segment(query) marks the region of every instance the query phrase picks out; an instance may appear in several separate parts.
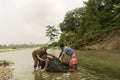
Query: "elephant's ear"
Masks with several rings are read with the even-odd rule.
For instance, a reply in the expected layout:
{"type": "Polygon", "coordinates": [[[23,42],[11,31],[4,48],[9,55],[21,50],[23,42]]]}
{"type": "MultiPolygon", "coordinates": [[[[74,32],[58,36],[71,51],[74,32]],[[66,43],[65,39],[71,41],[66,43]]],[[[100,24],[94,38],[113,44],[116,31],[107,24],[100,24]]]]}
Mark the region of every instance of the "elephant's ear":
{"type": "Polygon", "coordinates": [[[44,55],[40,58],[44,59],[47,59],[47,55],[44,55]]]}

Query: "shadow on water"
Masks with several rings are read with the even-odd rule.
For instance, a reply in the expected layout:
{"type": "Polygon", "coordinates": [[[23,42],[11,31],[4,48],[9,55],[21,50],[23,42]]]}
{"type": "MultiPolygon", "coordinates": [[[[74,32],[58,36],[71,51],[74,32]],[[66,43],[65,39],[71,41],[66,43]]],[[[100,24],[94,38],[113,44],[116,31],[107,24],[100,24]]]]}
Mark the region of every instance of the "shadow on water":
{"type": "Polygon", "coordinates": [[[71,72],[65,73],[53,73],[43,72],[38,71],[34,72],[34,80],[80,80],[78,74],[78,72],[73,72],[69,73],[71,72]]]}

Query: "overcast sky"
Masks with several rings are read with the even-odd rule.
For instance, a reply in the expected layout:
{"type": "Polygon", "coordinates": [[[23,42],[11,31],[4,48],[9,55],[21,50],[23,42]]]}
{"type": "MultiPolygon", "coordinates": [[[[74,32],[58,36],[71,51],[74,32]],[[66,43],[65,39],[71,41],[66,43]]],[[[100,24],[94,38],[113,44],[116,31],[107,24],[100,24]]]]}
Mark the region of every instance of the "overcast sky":
{"type": "Polygon", "coordinates": [[[44,43],[48,42],[49,39],[46,36],[46,26],[49,25],[53,25],[57,26],[59,23],[63,21],[66,12],[67,12],[76,8],[84,6],[83,1],[88,1],[86,0],[0,0],[0,44],[12,44],[29,43],[44,43]]]}

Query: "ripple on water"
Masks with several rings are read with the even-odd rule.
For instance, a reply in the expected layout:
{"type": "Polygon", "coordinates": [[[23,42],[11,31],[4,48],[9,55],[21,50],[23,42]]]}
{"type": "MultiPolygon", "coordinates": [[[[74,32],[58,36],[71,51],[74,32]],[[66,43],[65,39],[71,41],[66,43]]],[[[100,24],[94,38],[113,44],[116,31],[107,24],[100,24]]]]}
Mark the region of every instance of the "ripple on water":
{"type": "Polygon", "coordinates": [[[46,79],[50,77],[50,75],[49,74],[45,72],[45,74],[44,72],[42,76],[44,80],[45,79],[46,79]]]}

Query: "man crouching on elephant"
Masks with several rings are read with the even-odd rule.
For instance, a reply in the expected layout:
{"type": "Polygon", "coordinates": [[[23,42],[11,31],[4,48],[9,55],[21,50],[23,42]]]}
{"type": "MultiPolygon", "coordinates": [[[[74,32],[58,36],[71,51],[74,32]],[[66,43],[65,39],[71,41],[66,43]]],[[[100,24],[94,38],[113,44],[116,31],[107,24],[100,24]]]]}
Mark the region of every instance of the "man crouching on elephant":
{"type": "Polygon", "coordinates": [[[42,56],[46,55],[48,56],[46,57],[51,58],[53,57],[48,55],[47,54],[47,50],[46,52],[47,48],[46,46],[42,47],[33,51],[32,54],[32,55],[34,62],[34,66],[33,64],[34,68],[34,70],[35,72],[37,67],[41,69],[43,69],[44,68],[46,59],[42,59],[42,56]]]}

